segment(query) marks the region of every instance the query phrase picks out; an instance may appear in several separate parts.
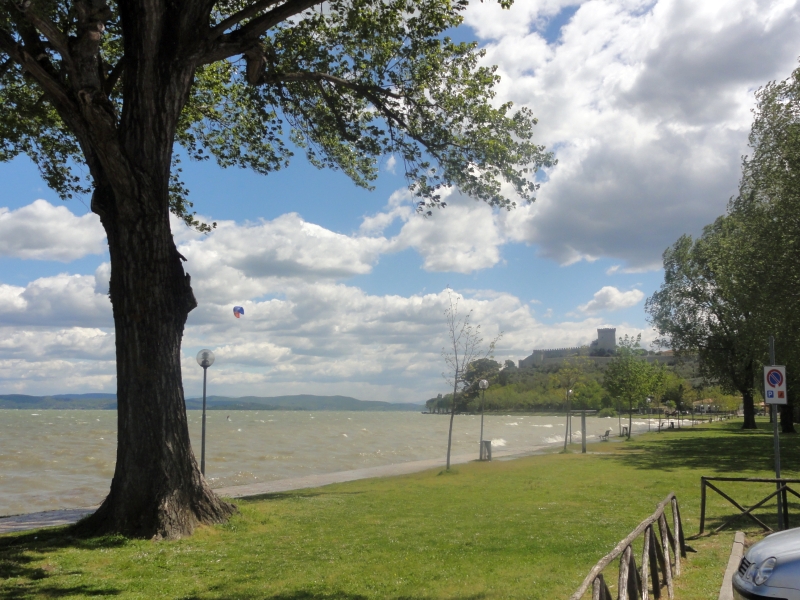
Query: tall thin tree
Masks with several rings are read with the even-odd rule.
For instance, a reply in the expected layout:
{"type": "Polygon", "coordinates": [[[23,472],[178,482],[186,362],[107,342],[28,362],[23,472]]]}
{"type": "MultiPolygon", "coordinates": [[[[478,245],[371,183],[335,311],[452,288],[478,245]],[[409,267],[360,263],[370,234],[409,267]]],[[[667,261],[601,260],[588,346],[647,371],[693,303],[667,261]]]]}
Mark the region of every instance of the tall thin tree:
{"type": "Polygon", "coordinates": [[[448,345],[441,350],[448,370],[442,375],[453,388],[453,399],[451,405],[446,460],[446,470],[450,471],[453,422],[457,410],[459,394],[469,382],[466,377],[470,364],[478,360],[487,358],[493,354],[496,343],[502,337],[502,332],[484,348],[479,325],[475,326],[471,323],[472,309],[464,313],[459,311],[459,303],[463,299],[448,287],[447,292],[448,304],[444,312],[448,333],[448,345]]]}

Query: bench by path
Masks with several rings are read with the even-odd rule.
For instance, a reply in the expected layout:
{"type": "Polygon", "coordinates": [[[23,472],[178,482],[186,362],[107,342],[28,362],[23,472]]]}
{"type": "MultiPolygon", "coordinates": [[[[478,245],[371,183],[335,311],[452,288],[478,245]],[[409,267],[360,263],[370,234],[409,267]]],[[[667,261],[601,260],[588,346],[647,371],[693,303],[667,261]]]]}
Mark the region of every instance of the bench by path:
{"type": "MultiPolygon", "coordinates": [[[[338,483],[370,478],[404,475],[445,466],[441,459],[431,459],[324,474],[311,475],[286,479],[220,488],[213,490],[220,496],[231,498],[243,498],[260,495],[318,487],[338,483]]],[[[98,506],[57,510],[11,516],[0,518],[0,535],[10,533],[72,524],[96,510],[98,506]]],[[[534,446],[511,452],[496,452],[493,457],[499,459],[525,456],[548,448],[557,449],[550,446],[534,446]]],[[[451,457],[451,464],[461,464],[474,461],[476,457],[474,453],[451,457]]]]}

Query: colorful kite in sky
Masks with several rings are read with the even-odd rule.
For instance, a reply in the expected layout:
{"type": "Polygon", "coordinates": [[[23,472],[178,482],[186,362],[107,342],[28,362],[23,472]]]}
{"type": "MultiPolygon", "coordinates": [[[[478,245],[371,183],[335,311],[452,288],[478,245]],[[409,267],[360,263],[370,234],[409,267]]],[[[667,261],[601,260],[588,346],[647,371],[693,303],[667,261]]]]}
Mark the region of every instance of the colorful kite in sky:
{"type": "Polygon", "coordinates": [[[235,306],[233,309],[233,313],[234,315],[237,319],[244,315],[244,311],[243,307],[239,306],[235,306]]]}

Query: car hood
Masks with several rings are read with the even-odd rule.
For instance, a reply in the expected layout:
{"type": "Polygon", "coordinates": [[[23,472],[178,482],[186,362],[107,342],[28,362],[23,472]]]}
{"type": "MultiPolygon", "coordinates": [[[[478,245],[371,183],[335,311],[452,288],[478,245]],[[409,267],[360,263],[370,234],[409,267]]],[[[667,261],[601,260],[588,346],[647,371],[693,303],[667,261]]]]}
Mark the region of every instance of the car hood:
{"type": "Polygon", "coordinates": [[[774,571],[766,583],[767,586],[794,589],[800,589],[800,527],[772,534],[752,546],[746,553],[746,559],[752,563],[758,564],[770,557],[776,557],[777,561],[774,571]]]}
{"type": "Polygon", "coordinates": [[[796,528],[780,532],[774,533],[753,545],[746,553],[748,560],[752,562],[760,562],[769,557],[774,556],[779,558],[788,554],[792,555],[800,553],[800,528],[796,528]]]}

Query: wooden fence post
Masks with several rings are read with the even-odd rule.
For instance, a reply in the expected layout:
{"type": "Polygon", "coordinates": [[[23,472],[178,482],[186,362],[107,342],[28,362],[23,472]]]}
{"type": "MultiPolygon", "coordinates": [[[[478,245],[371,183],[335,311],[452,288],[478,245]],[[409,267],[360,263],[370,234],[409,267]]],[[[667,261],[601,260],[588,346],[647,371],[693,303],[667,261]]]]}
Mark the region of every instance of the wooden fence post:
{"type": "Polygon", "coordinates": [[[680,526],[680,531],[678,537],[679,542],[680,546],[680,552],[682,557],[685,558],[687,557],[687,547],[685,541],[685,536],[682,524],[679,505],[677,497],[673,497],[673,508],[677,515],[677,519],[680,526]]]}
{"type": "Polygon", "coordinates": [[[652,525],[649,528],[649,553],[650,571],[653,593],[656,600],[661,599],[661,585],[658,570],[659,570],[658,555],[658,543],[652,525]]]}
{"type": "Polygon", "coordinates": [[[669,551],[669,537],[668,526],[665,518],[662,512],[659,521],[659,526],[661,537],[661,544],[663,548],[664,560],[664,571],[668,592],[669,599],[672,600],[674,595],[672,576],[672,569],[669,551]]]}
{"type": "Polygon", "coordinates": [[[649,588],[648,581],[651,577],[649,576],[650,566],[650,538],[652,527],[650,524],[645,530],[643,537],[643,543],[641,569],[642,593],[642,600],[649,600],[649,588]]]}
{"type": "Polygon", "coordinates": [[[672,558],[675,557],[676,575],[680,572],[680,558],[686,556],[684,550],[693,550],[684,544],[682,522],[680,516],[680,510],[674,494],[670,493],[656,508],[655,512],[643,521],[592,568],[570,600],[581,600],[584,594],[591,589],[592,600],[612,600],[611,594],[601,572],[614,561],[619,560],[618,583],[618,600],[660,600],[662,596],[662,586],[667,588],[669,599],[673,600],[674,596],[672,558]],[[642,553],[641,569],[638,569],[632,545],[638,537],[644,535],[642,553]],[[667,505],[671,505],[675,535],[673,535],[665,513],[667,505]],[[658,534],[656,530],[656,522],[658,522],[658,534]]]}
{"type": "Polygon", "coordinates": [[[632,546],[628,545],[620,558],[620,564],[618,584],[618,596],[619,600],[639,600],[640,596],[641,583],[633,554],[632,546]]]}
{"type": "Polygon", "coordinates": [[[790,528],[789,521],[789,517],[787,497],[787,487],[788,487],[786,483],[784,483],[783,488],[782,495],[781,493],[782,499],[783,519],[785,528],[788,529],[790,528]]]}
{"type": "Polygon", "coordinates": [[[593,583],[592,600],[612,600],[612,596],[608,587],[604,580],[604,576],[602,574],[598,574],[593,583]]]}
{"type": "Polygon", "coordinates": [[[700,529],[699,534],[702,534],[704,531],[705,520],[706,502],[706,482],[705,477],[701,476],[701,500],[700,529]]]}
{"type": "Polygon", "coordinates": [[[632,548],[631,549],[630,560],[631,562],[629,583],[630,585],[629,589],[632,596],[638,600],[641,596],[642,582],[639,571],[636,566],[635,555],[632,548]]]}
{"type": "Polygon", "coordinates": [[[675,575],[680,577],[681,571],[681,552],[679,539],[681,532],[681,525],[678,514],[676,511],[676,499],[673,498],[671,507],[673,515],[674,537],[672,541],[675,566],[675,575]]]}
{"type": "Polygon", "coordinates": [[[618,600],[629,600],[628,589],[629,570],[630,564],[629,558],[631,551],[631,547],[627,546],[620,558],[619,574],[618,579],[618,600]]]}

